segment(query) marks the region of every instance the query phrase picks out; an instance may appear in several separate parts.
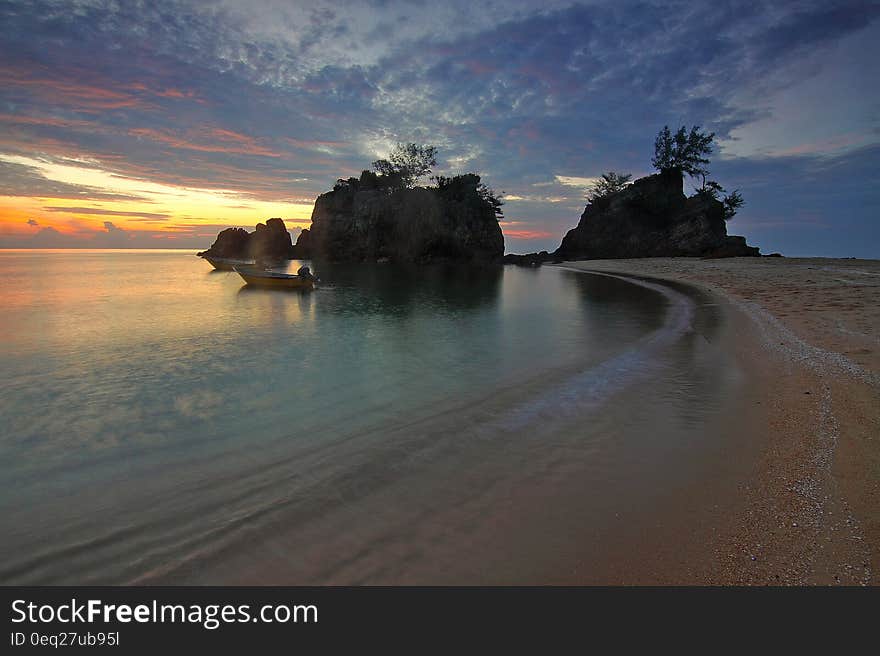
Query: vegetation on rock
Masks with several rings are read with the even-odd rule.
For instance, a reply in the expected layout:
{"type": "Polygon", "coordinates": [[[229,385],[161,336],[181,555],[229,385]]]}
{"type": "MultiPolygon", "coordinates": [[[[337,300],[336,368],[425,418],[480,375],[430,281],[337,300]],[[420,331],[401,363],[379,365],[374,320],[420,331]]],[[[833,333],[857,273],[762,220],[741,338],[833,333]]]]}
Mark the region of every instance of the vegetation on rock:
{"type": "Polygon", "coordinates": [[[411,189],[419,179],[429,174],[432,167],[436,165],[437,147],[430,145],[418,145],[414,143],[398,143],[386,159],[380,159],[373,162],[372,167],[379,175],[384,176],[390,188],[397,186],[411,189]]]}
{"type": "Polygon", "coordinates": [[[759,255],[759,249],[748,245],[743,237],[728,236],[725,224],[744,203],[742,194],[737,190],[725,195],[723,186],[709,178],[709,156],[713,149],[714,132],[705,133],[698,125],[689,129],[683,126],[674,133],[665,125],[657,136],[652,163],[660,172],[631,182],[630,175],[610,171],[603,174],[587,194],[588,203],[577,226],[568,232],[554,253],[536,253],[523,256],[505,256],[505,262],[530,266],[553,259],[586,259],[679,256],[725,257],[759,255]],[[684,193],[684,173],[703,182],[689,198],[684,193]]]}
{"type": "Polygon", "coordinates": [[[682,125],[673,135],[667,124],[658,134],[655,140],[654,154],[652,165],[660,172],[679,170],[694,178],[701,178],[703,184],[697,190],[697,194],[702,197],[720,200],[724,208],[724,220],[731,219],[745,201],[738,189],[722,197],[725,190],[718,182],[708,179],[710,161],[708,157],[714,150],[714,132],[704,133],[699,126],[694,126],[689,129],[682,125]]]}
{"type": "Polygon", "coordinates": [[[654,155],[652,159],[652,164],[658,171],[663,172],[677,169],[691,176],[696,177],[708,173],[707,166],[709,162],[708,155],[712,153],[715,133],[705,133],[701,131],[700,126],[693,126],[689,131],[685,126],[681,126],[673,136],[667,124],[658,134],[655,140],[654,155]]]}
{"type": "Polygon", "coordinates": [[[586,197],[589,203],[618,192],[625,188],[632,178],[632,174],[623,174],[612,171],[601,174],[600,178],[589,189],[586,197]]]}

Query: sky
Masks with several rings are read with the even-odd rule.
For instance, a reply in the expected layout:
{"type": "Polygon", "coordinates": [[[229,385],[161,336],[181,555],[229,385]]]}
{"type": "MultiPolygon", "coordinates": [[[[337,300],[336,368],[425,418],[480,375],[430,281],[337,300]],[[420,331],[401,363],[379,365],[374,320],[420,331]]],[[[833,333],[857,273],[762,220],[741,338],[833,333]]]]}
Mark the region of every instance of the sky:
{"type": "Polygon", "coordinates": [[[207,248],[220,229],[283,217],[294,236],[309,224],[314,199],[341,178],[356,175],[400,141],[435,145],[439,148],[437,175],[476,172],[505,199],[503,225],[507,253],[554,249],[583,212],[586,188],[602,171],[650,175],[654,137],[663,126],[698,125],[717,134],[711,176],[729,190],[740,189],[747,203],[727,226],[763,250],[795,256],[880,257],[880,10],[878,2],[525,2],[445,2],[228,0],[0,0],[0,248],[57,247],[207,248]]]}

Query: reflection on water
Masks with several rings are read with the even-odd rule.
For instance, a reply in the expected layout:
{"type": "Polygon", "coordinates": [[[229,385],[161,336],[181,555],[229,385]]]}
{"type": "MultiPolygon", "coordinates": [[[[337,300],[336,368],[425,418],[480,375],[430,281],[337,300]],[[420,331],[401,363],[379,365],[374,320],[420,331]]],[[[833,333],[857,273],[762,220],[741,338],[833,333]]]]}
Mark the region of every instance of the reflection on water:
{"type": "MultiPolygon", "coordinates": [[[[419,553],[430,554],[440,529],[450,543],[436,552],[464,558],[472,517],[456,514],[473,505],[480,516],[497,507],[497,492],[521,477],[549,471],[554,458],[587,465],[603,434],[596,408],[622,392],[626,377],[651,376],[670,391],[641,399],[644,413],[663,412],[684,431],[700,424],[721,393],[720,355],[709,347],[719,326],[705,310],[695,314],[692,328],[679,335],[667,328],[673,296],[607,276],[590,276],[560,269],[357,266],[312,264],[323,283],[311,294],[247,288],[235,273],[211,272],[206,263],[185,252],[0,252],[2,286],[0,412],[0,511],[4,539],[0,549],[0,581],[29,583],[220,580],[271,582],[255,562],[263,562],[285,582],[397,580],[413,566],[415,580],[443,582],[444,577],[380,549],[359,561],[354,554],[402,539],[419,553]],[[294,562],[282,556],[306,539],[315,551],[310,560],[294,562]]],[[[639,413],[624,413],[622,426],[639,413]]]]}

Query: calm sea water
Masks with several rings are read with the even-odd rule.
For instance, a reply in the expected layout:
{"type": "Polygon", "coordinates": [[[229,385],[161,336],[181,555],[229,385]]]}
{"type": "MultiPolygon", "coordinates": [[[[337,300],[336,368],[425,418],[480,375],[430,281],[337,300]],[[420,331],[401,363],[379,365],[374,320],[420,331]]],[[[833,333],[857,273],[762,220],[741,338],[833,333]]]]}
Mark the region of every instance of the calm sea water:
{"type": "Polygon", "coordinates": [[[550,560],[568,557],[586,525],[602,523],[610,492],[623,504],[649,497],[661,464],[694,447],[736,380],[712,345],[719,318],[682,292],[551,267],[470,270],[312,264],[324,283],[312,293],[249,289],[236,274],[212,272],[207,263],[184,251],[0,251],[0,529],[0,583],[242,582],[494,582],[543,580],[550,560]],[[564,498],[578,500],[569,513],[578,529],[546,509],[564,498]],[[641,488],[620,483],[628,477],[647,482],[641,488]]]}

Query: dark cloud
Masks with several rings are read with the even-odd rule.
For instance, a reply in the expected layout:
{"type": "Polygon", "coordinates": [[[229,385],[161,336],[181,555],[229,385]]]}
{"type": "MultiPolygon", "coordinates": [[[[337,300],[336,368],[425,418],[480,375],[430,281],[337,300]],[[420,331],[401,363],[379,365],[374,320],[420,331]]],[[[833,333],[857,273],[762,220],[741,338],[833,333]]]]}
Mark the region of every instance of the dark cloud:
{"type": "Polygon", "coordinates": [[[124,230],[112,225],[97,229],[81,228],[72,233],[63,232],[51,226],[42,227],[36,233],[24,235],[0,235],[0,248],[153,248],[158,247],[203,249],[211,241],[218,231],[226,226],[211,226],[191,228],[172,233],[146,230],[142,231],[124,230]]]}
{"type": "Polygon", "coordinates": [[[39,229],[37,233],[17,242],[12,242],[3,246],[10,247],[39,248],[74,248],[82,245],[82,240],[75,235],[65,234],[50,226],[46,226],[39,229]]]}
{"type": "Polygon", "coordinates": [[[66,183],[48,179],[35,167],[0,159],[0,196],[16,196],[77,199],[84,200],[109,201],[142,201],[142,196],[124,194],[108,193],[94,187],[66,183]]]}
{"type": "Polygon", "coordinates": [[[39,226],[39,224],[36,220],[32,219],[28,219],[26,223],[28,224],[26,225],[35,226],[33,227],[39,226]]]}
{"type": "Polygon", "coordinates": [[[753,46],[756,50],[756,59],[767,62],[777,62],[780,58],[814,48],[820,45],[834,41],[852,32],[863,28],[880,17],[880,3],[857,1],[840,3],[833,5],[824,3],[810,7],[796,7],[793,12],[783,14],[771,25],[757,34],[753,46]]]}

